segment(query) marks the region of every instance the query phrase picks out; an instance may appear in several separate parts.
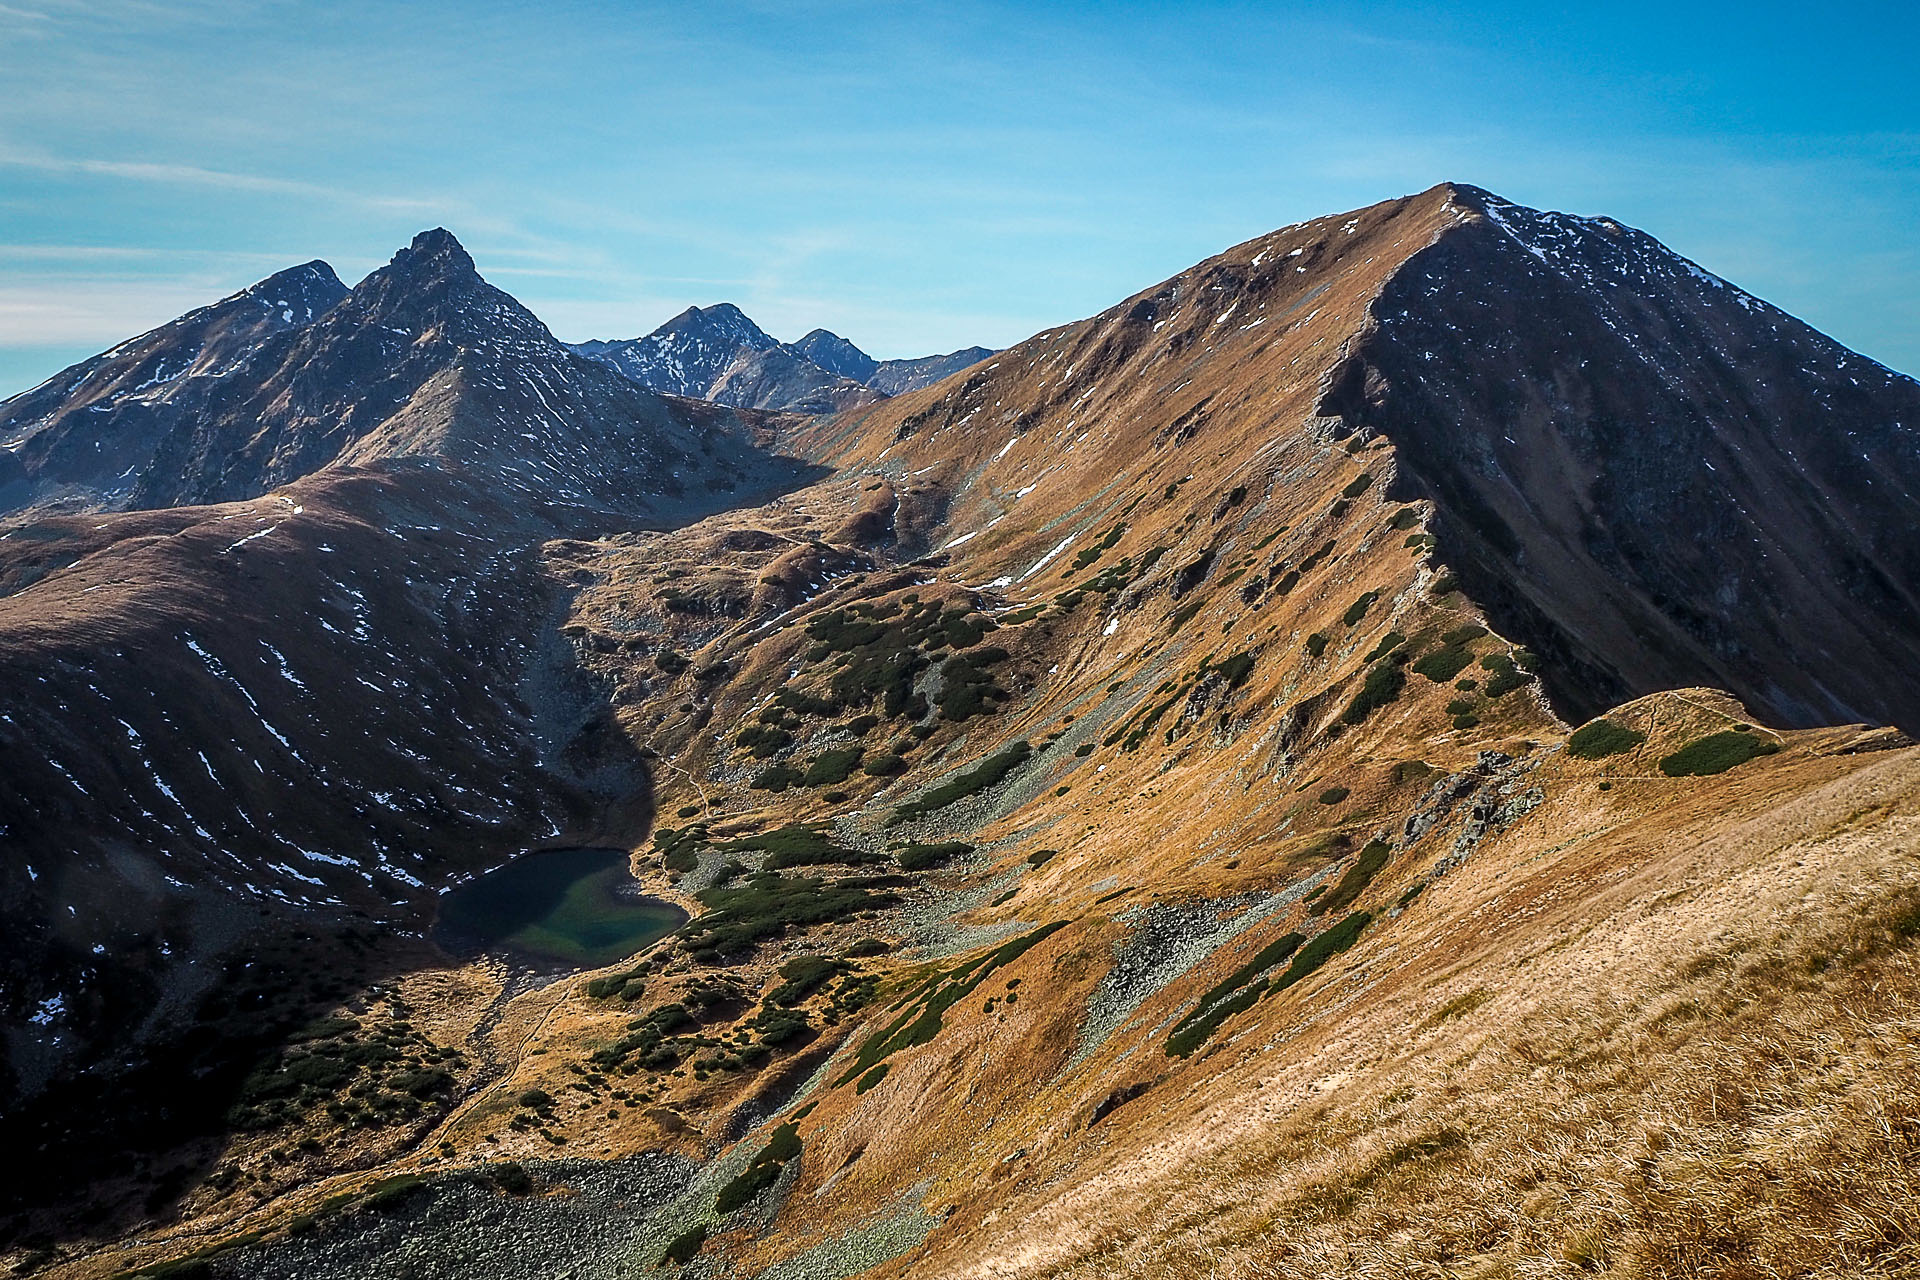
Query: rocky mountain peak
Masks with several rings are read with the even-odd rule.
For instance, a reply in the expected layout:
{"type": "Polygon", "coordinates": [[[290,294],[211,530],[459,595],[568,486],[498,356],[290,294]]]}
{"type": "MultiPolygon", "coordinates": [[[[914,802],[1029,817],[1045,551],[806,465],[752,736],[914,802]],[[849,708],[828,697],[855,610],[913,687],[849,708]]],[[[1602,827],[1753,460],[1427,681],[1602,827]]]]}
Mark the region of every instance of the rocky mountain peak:
{"type": "Polygon", "coordinates": [[[708,339],[729,342],[757,350],[771,349],[779,344],[733,303],[722,302],[705,308],[689,307],[650,336],[658,339],[667,334],[686,334],[708,339]]]}
{"type": "Polygon", "coordinates": [[[477,275],[477,269],[472,258],[452,233],[444,228],[438,227],[417,233],[407,248],[396,253],[392,265],[415,273],[445,276],[454,275],[477,275]]]}
{"type": "Polygon", "coordinates": [[[282,324],[309,323],[348,295],[349,290],[327,262],[318,259],[274,273],[249,287],[236,297],[246,297],[271,310],[278,309],[283,311],[282,324]]]}
{"type": "Polygon", "coordinates": [[[815,328],[792,345],[793,349],[816,365],[840,376],[861,382],[868,382],[881,365],[849,340],[823,328],[815,328]]]}

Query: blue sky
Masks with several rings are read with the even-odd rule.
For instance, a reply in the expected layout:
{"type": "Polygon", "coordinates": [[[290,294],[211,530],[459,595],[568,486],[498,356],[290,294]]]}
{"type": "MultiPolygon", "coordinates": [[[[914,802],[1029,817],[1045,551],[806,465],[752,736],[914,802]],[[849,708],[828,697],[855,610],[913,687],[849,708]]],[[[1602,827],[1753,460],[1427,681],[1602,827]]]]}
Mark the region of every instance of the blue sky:
{"type": "Polygon", "coordinates": [[[599,3],[217,3],[212,0],[0,0],[0,395],[285,265],[322,256],[351,284],[423,227],[444,223],[466,242],[487,278],[524,300],[565,340],[641,334],[686,305],[734,300],[782,339],[824,324],[883,358],[1010,341],[1097,310],[1224,247],[1276,226],[1461,179],[1527,204],[1619,217],[1894,368],[1920,373],[1920,19],[1912,5],[1171,4],[599,3]]]}

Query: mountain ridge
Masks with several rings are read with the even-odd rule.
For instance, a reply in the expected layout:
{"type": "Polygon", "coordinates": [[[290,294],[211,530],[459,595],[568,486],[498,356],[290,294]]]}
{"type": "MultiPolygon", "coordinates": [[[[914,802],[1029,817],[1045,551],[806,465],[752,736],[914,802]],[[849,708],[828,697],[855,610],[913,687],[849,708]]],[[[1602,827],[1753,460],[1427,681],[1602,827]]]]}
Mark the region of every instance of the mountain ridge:
{"type": "Polygon", "coordinates": [[[730,302],[705,308],[690,307],[642,338],[576,343],[573,349],[651,388],[746,407],[828,415],[931,384],[992,354],[987,348],[971,347],[944,355],[877,361],[846,339],[825,329],[813,329],[794,345],[776,341],[730,302]]]}
{"type": "MultiPolygon", "coordinates": [[[[543,503],[506,457],[447,467],[402,451],[217,508],[26,518],[0,536],[0,819],[46,847],[110,810],[113,847],[64,863],[7,864],[0,903],[53,939],[55,986],[7,982],[16,1062],[89,1031],[84,1018],[156,1008],[141,964],[91,978],[96,939],[144,956],[187,936],[112,933],[116,867],[165,847],[205,908],[255,899],[218,851],[286,784],[284,837],[346,864],[276,850],[299,877],[254,881],[286,947],[273,971],[368,958],[339,989],[215,987],[217,1035],[271,1012],[286,1032],[232,1050],[235,1107],[189,1154],[120,1158],[54,1124],[21,1146],[48,1167],[77,1151],[125,1180],[100,1194],[99,1228],[60,1224],[73,1275],[167,1266],[340,1280],[411,1257],[612,1280],[667,1261],[749,1275],[1677,1274],[1715,1248],[1779,1274],[1809,1273],[1862,1214],[1892,1225],[1856,1249],[1862,1266],[1897,1258],[1905,1222],[1920,1223],[1888,1171],[1914,1167],[1920,1147],[1878,1116],[1914,1114],[1920,750],[1894,729],[1833,722],[1878,697],[1901,720],[1910,392],[1615,222],[1529,212],[1462,183],[1272,231],[937,382],[829,415],[761,414],[675,397],[658,409],[713,447],[674,505],[656,496],[543,503]],[[432,891],[507,847],[566,841],[626,849],[646,891],[695,918],[644,954],[558,981],[437,953],[409,936],[432,891]],[[353,945],[317,899],[344,885],[353,945]]],[[[450,437],[542,445],[442,414],[450,437]]],[[[105,1057],[125,1032],[95,1023],[87,1052],[105,1057]]],[[[466,401],[518,429],[514,400],[466,401]]]]}

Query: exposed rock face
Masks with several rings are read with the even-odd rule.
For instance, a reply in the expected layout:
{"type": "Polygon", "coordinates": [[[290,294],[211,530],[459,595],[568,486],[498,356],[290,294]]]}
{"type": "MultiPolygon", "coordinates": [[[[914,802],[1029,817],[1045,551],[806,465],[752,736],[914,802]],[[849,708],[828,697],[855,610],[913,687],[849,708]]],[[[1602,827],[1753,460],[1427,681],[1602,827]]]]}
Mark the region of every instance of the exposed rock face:
{"type": "Polygon", "coordinates": [[[167,437],[177,430],[193,431],[232,377],[256,376],[247,367],[277,337],[311,324],[348,294],[327,263],[315,261],[276,273],[257,284],[61,372],[40,385],[0,404],[0,511],[67,498],[82,506],[129,503],[167,437]]]}
{"type": "MultiPolygon", "coordinates": [[[[522,306],[481,279],[463,248],[444,229],[426,232],[328,309],[305,319],[328,294],[329,273],[314,285],[315,308],[277,308],[266,332],[235,334],[237,364],[198,365],[158,412],[130,393],[95,413],[85,381],[75,389],[76,403],[0,407],[0,417],[25,437],[17,451],[30,480],[27,502],[58,497],[85,508],[150,508],[251,498],[326,466],[408,459],[487,470],[500,482],[555,501],[613,504],[629,510],[641,494],[671,503],[685,495],[682,477],[708,470],[704,483],[733,484],[728,462],[699,463],[705,436],[661,398],[564,347],[522,306]]],[[[154,361],[184,361],[198,327],[189,318],[150,335],[154,361]]],[[[259,287],[220,306],[252,317],[259,287]]]]}
{"type": "Polygon", "coordinates": [[[1466,215],[1432,245],[1408,256],[1385,287],[1321,406],[1351,430],[1387,435],[1401,460],[1399,492],[1433,499],[1440,555],[1499,626],[1547,656],[1548,689],[1576,721],[1632,696],[1681,684],[1724,687],[1776,723],[1892,722],[1920,727],[1920,685],[1888,674],[1920,667],[1920,383],[1862,357],[1616,222],[1522,209],[1476,188],[1458,187],[1448,197],[1466,215]]]}
{"type": "Polygon", "coordinates": [[[578,352],[624,373],[631,379],[655,390],[698,398],[710,398],[706,393],[742,352],[768,351],[780,345],[730,302],[705,308],[691,307],[642,338],[613,341],[589,341],[575,346],[578,352]]]}

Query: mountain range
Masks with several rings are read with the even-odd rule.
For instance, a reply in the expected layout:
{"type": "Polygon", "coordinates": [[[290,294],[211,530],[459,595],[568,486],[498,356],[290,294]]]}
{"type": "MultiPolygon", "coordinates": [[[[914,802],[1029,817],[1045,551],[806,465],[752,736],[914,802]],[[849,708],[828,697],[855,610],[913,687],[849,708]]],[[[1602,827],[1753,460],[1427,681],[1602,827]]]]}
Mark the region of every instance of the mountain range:
{"type": "MultiPolygon", "coordinates": [[[[1007,350],[878,363],[825,330],[784,347],[729,305],[690,310],[646,338],[569,348],[479,274],[450,234],[428,231],[352,290],[310,263],[105,353],[0,406],[0,849],[9,1262],[55,1276],[1126,1276],[1900,1274],[1920,1233],[1920,951],[1920,686],[1920,388],[1617,221],[1532,210],[1463,183],[1278,229],[1007,350]],[[580,846],[620,851],[642,890],[688,918],[612,964],[539,962],[447,940],[444,894],[498,869],[580,846]]],[[[563,885],[540,928],[573,928],[594,900],[563,885]]]]}
{"type": "Polygon", "coordinates": [[[771,338],[733,304],[723,303],[704,309],[692,306],[641,339],[579,343],[573,349],[655,390],[750,408],[829,414],[925,387],[994,354],[989,348],[971,347],[944,355],[876,362],[845,338],[817,328],[790,346],[771,338]]]}

